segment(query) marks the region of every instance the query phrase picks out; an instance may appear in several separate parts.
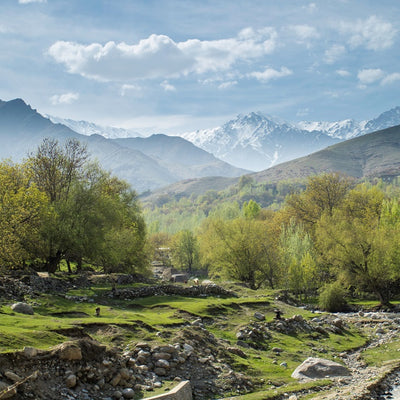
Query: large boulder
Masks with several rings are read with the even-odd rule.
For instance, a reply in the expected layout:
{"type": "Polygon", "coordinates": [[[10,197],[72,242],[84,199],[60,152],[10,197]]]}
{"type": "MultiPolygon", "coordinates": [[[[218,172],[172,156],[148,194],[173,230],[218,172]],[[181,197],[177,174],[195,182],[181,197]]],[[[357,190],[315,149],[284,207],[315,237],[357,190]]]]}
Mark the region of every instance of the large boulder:
{"type": "Polygon", "coordinates": [[[20,302],[13,304],[11,307],[12,310],[18,313],[26,314],[29,315],[33,315],[34,313],[32,306],[29,305],[29,304],[21,302],[20,302]]]}
{"type": "Polygon", "coordinates": [[[327,359],[317,358],[310,357],[295,369],[291,376],[296,379],[319,379],[328,377],[332,377],[347,376],[351,375],[350,371],[344,366],[340,364],[327,359]]]}

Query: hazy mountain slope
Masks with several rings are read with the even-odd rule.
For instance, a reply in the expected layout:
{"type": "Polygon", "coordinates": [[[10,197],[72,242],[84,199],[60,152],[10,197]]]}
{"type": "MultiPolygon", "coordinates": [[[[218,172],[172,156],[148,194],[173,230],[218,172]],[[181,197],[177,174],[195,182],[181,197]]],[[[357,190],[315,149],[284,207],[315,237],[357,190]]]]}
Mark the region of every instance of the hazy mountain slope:
{"type": "Polygon", "coordinates": [[[216,176],[223,176],[228,177],[239,176],[249,172],[249,171],[234,167],[218,159],[211,154],[197,147],[190,142],[179,137],[167,136],[162,134],[158,134],[145,138],[136,138],[114,139],[115,142],[125,147],[138,150],[147,155],[155,159],[163,166],[182,179],[195,177],[216,176]]]}
{"type": "MultiPolygon", "coordinates": [[[[209,175],[227,174],[228,176],[239,175],[244,172],[218,160],[199,149],[197,153],[202,155],[197,157],[197,162],[202,157],[209,162],[196,164],[195,158],[192,166],[187,168],[180,163],[178,154],[172,150],[174,139],[166,139],[156,152],[159,157],[153,157],[138,150],[131,146],[125,146],[113,140],[97,135],[87,136],[78,134],[69,128],[61,124],[54,124],[49,119],[42,116],[20,99],[16,99],[6,102],[0,100],[0,158],[10,158],[14,161],[19,162],[31,152],[35,151],[44,138],[49,137],[56,138],[61,142],[70,137],[76,138],[81,142],[87,144],[89,153],[93,159],[97,159],[102,167],[110,171],[119,177],[126,180],[139,192],[149,190],[168,185],[184,178],[194,178],[209,175]],[[178,160],[174,165],[173,161],[174,157],[178,160]],[[163,161],[163,153],[167,160],[163,161]]],[[[186,145],[191,148],[195,154],[195,147],[190,143],[186,145]]],[[[186,155],[181,157],[185,160],[186,155]]]]}
{"type": "Polygon", "coordinates": [[[394,127],[368,134],[331,146],[325,149],[301,158],[281,164],[261,172],[250,175],[259,182],[276,182],[282,179],[287,179],[300,178],[325,172],[340,172],[358,178],[395,176],[400,175],[400,125],[394,127]]]}
{"type": "Polygon", "coordinates": [[[135,131],[116,127],[103,126],[90,122],[82,120],[78,121],[70,119],[66,119],[48,115],[44,116],[48,118],[54,123],[62,124],[68,127],[78,133],[88,136],[95,134],[101,135],[106,138],[122,138],[137,137],[141,137],[142,135],[135,131]]]}

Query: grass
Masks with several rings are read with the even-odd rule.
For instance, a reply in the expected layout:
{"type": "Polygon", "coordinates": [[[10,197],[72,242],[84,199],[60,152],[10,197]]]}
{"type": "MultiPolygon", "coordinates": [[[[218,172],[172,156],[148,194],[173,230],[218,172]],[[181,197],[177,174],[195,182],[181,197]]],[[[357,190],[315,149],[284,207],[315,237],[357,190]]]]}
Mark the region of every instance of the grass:
{"type": "MultiPolygon", "coordinates": [[[[104,344],[122,349],[131,348],[139,341],[146,341],[154,343],[167,342],[181,331],[183,326],[194,319],[201,318],[209,331],[216,337],[228,340],[231,345],[236,345],[236,334],[240,328],[255,322],[254,313],[258,311],[264,313],[267,322],[272,321],[275,315],[274,308],[280,308],[284,318],[289,318],[296,314],[300,314],[307,320],[316,316],[311,312],[274,301],[275,294],[272,290],[254,291],[229,285],[230,289],[234,288],[241,293],[241,297],[223,298],[216,297],[200,298],[185,298],[177,296],[156,296],[126,301],[107,297],[112,288],[102,284],[91,288],[70,290],[67,297],[56,294],[43,294],[32,300],[35,312],[33,316],[14,313],[8,304],[3,303],[0,309],[0,352],[22,350],[25,345],[45,349],[68,340],[72,331],[80,330],[104,344]],[[157,332],[167,333],[168,339],[157,336],[157,332]],[[96,307],[100,307],[100,317],[95,316],[96,307]]],[[[305,332],[288,335],[273,331],[272,336],[266,343],[266,350],[245,349],[246,359],[232,354],[230,364],[236,371],[240,371],[252,377],[258,384],[258,392],[234,398],[242,400],[268,399],[278,394],[293,392],[312,386],[329,385],[329,381],[309,383],[300,383],[290,377],[292,372],[306,357],[313,356],[333,358],[337,353],[364,345],[368,338],[353,328],[341,334],[315,335],[305,332]],[[281,347],[282,351],[279,355],[272,351],[273,347],[281,347]],[[280,366],[281,362],[286,362],[287,368],[280,366]]],[[[362,353],[368,363],[378,359],[383,362],[399,355],[400,342],[395,342],[387,348],[362,353]]],[[[159,391],[165,392],[166,384],[159,391]]]]}

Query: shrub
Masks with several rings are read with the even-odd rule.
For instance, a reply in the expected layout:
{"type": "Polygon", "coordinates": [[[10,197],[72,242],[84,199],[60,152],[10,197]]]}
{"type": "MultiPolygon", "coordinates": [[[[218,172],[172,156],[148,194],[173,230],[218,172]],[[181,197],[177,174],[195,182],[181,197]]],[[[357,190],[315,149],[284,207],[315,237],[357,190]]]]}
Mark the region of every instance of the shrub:
{"type": "Polygon", "coordinates": [[[331,312],[335,312],[344,311],[347,305],[347,303],[345,299],[346,291],[343,287],[339,282],[332,282],[334,283],[327,284],[321,289],[319,297],[319,305],[321,309],[331,312]]]}

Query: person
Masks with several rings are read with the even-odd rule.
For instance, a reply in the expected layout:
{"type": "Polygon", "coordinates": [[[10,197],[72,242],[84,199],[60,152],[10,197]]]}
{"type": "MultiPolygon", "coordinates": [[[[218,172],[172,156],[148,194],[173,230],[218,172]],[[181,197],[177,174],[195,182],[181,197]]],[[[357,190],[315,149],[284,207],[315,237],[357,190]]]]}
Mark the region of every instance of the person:
{"type": "Polygon", "coordinates": [[[276,309],[274,310],[275,314],[275,318],[276,320],[280,320],[281,318],[282,312],[278,309],[276,309]]]}
{"type": "Polygon", "coordinates": [[[95,309],[96,315],[98,318],[100,315],[100,307],[98,307],[95,309]]]}

